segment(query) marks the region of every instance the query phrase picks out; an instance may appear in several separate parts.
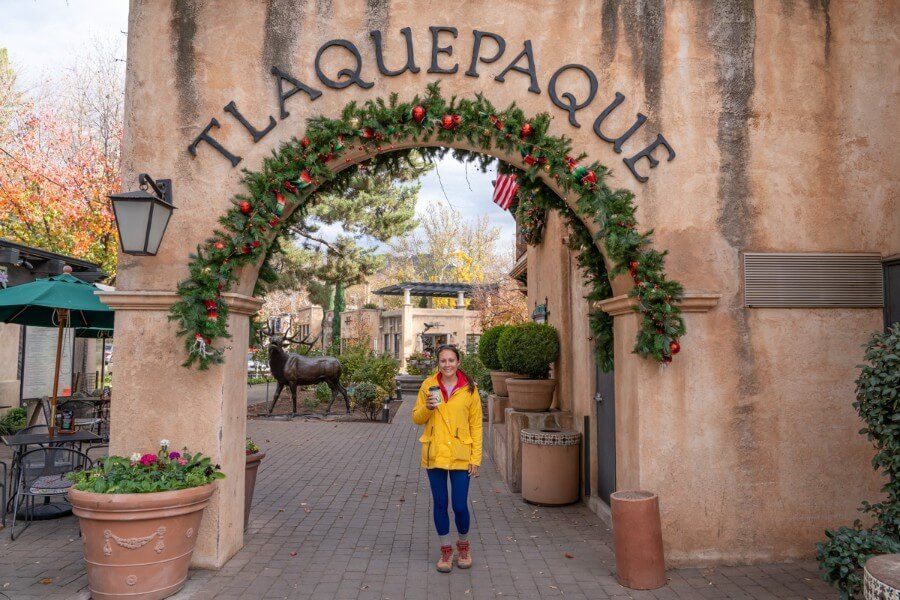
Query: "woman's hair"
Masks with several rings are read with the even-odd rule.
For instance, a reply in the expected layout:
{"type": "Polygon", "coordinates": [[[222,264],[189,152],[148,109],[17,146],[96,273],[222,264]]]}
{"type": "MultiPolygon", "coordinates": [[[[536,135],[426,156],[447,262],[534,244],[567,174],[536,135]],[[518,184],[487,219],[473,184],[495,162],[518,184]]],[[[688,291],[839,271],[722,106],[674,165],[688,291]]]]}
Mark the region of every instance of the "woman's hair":
{"type": "MultiPolygon", "coordinates": [[[[440,356],[441,352],[448,350],[453,352],[457,359],[458,363],[461,363],[462,355],[457,346],[449,344],[441,344],[435,351],[435,356],[439,364],[440,356]]],[[[471,393],[475,390],[475,382],[466,374],[468,391],[471,393]]]]}

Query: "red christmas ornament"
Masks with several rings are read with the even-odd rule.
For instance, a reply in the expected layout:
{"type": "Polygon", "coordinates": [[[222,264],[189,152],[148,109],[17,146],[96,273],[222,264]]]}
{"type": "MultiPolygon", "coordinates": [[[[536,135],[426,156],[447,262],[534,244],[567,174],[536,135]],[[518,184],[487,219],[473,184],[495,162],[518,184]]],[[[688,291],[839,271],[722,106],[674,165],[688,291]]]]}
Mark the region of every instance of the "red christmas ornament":
{"type": "MultiPolygon", "coordinates": [[[[299,190],[292,182],[286,180],[283,185],[284,189],[290,193],[297,194],[299,190]]],[[[276,199],[278,198],[278,194],[276,194],[276,199]]]]}
{"type": "Polygon", "coordinates": [[[202,335],[203,334],[197,333],[195,335],[195,340],[202,340],[204,339],[202,335]]]}
{"type": "Polygon", "coordinates": [[[587,185],[591,185],[595,184],[597,180],[595,172],[590,169],[585,176],[581,179],[582,184],[587,185]]]}
{"type": "Polygon", "coordinates": [[[566,165],[570,171],[570,172],[574,170],[577,166],[577,162],[574,158],[570,156],[566,156],[564,160],[566,165]]]}
{"type": "Polygon", "coordinates": [[[308,137],[303,137],[300,142],[302,147],[305,149],[309,147],[311,142],[310,141],[308,137]]]}
{"type": "Polygon", "coordinates": [[[223,250],[225,247],[224,243],[220,241],[216,241],[214,245],[214,248],[219,251],[223,250]]]}
{"type": "Polygon", "coordinates": [[[242,253],[245,254],[249,254],[251,251],[251,249],[249,245],[247,244],[245,244],[242,249],[242,253]]]}
{"type": "Polygon", "coordinates": [[[217,309],[217,302],[214,300],[205,300],[204,303],[205,307],[208,311],[217,309]]]}
{"type": "Polygon", "coordinates": [[[461,117],[459,114],[456,114],[452,115],[452,122],[455,127],[460,125],[461,123],[461,117]]]}
{"type": "Polygon", "coordinates": [[[242,213],[246,215],[247,213],[248,215],[251,211],[251,206],[249,202],[247,201],[241,201],[239,204],[239,208],[242,213]]]}
{"type": "Polygon", "coordinates": [[[529,154],[524,157],[524,161],[528,166],[534,165],[537,161],[533,155],[529,154]]]}
{"type": "Polygon", "coordinates": [[[256,248],[260,246],[260,242],[257,240],[253,240],[251,243],[251,247],[254,248],[256,248]]]}
{"type": "Polygon", "coordinates": [[[412,116],[416,123],[420,123],[424,120],[426,113],[425,109],[421,105],[415,106],[412,111],[412,116]]]}
{"type": "Polygon", "coordinates": [[[629,265],[629,270],[633,278],[636,275],[639,264],[637,261],[630,261],[628,267],[629,265]]]}
{"type": "Polygon", "coordinates": [[[362,136],[365,139],[372,139],[374,136],[374,132],[371,128],[367,127],[363,129],[362,136]]]}
{"type": "Polygon", "coordinates": [[[269,224],[271,227],[275,227],[279,224],[280,220],[278,217],[272,217],[274,218],[270,219],[269,224]]]}
{"type": "Polygon", "coordinates": [[[526,123],[521,126],[520,133],[521,137],[526,138],[533,134],[533,128],[530,123],[526,123]]]}
{"type": "Polygon", "coordinates": [[[680,350],[680,345],[677,341],[673,340],[674,341],[671,341],[669,346],[672,355],[677,354],[680,350]]]}
{"type": "Polygon", "coordinates": [[[452,129],[453,125],[453,120],[451,115],[444,115],[441,121],[441,125],[443,129],[448,130],[452,129]]]}
{"type": "Polygon", "coordinates": [[[311,184],[313,183],[313,179],[309,173],[307,173],[309,172],[305,170],[301,172],[300,176],[300,180],[306,184],[311,184]]]}
{"type": "Polygon", "coordinates": [[[673,360],[671,355],[664,355],[663,358],[663,363],[666,365],[670,364],[672,361],[673,360]]]}
{"type": "Polygon", "coordinates": [[[208,312],[208,320],[217,320],[218,318],[218,314],[216,310],[211,310],[209,311],[208,312]]]}

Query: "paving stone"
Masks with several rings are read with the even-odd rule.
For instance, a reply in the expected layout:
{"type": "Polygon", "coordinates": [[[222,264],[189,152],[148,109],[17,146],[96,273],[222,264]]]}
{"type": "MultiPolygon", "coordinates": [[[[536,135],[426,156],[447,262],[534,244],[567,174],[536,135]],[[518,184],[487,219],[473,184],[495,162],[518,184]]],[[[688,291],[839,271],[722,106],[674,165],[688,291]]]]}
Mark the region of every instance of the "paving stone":
{"type": "MultiPolygon", "coordinates": [[[[439,545],[431,521],[431,497],[426,477],[419,467],[418,429],[410,422],[411,402],[404,402],[392,424],[249,420],[248,431],[268,452],[259,473],[253,509],[243,549],[219,571],[192,571],[192,578],[175,600],[284,598],[362,600],[456,600],[556,598],[600,600],[610,598],[669,600],[683,598],[834,598],[837,594],[818,578],[815,562],[669,571],[669,585],[658,590],[640,592],[624,589],[615,580],[611,533],[605,524],[583,505],[554,508],[535,508],[507,491],[489,457],[469,488],[473,519],[470,533],[475,567],[442,575],[434,570],[439,545]]],[[[19,539],[10,543],[7,532],[0,533],[0,592],[13,599],[88,599],[87,580],[74,517],[34,523],[19,539]],[[40,584],[42,577],[52,577],[52,584],[40,584]]]]}

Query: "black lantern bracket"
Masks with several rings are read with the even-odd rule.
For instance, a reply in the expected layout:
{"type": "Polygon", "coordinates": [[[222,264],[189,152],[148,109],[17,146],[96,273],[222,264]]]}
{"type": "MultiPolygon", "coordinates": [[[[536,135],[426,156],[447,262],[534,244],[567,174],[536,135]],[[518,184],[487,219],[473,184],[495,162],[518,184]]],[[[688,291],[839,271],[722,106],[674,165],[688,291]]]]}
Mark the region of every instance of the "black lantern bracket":
{"type": "Polygon", "coordinates": [[[148,187],[152,189],[158,199],[171,205],[174,205],[173,200],[172,179],[163,179],[155,180],[149,175],[145,173],[140,173],[138,177],[138,182],[141,189],[146,190],[148,187]]]}

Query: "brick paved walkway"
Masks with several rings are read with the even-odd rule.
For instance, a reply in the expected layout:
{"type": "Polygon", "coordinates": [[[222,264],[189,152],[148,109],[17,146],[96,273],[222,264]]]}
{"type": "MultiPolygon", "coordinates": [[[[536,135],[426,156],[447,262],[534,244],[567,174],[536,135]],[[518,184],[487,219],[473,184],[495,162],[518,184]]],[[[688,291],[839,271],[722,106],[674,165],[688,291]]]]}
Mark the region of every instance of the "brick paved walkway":
{"type": "MultiPolygon", "coordinates": [[[[239,598],[243,600],[286,598],[377,600],[535,598],[596,599],[609,598],[836,598],[836,594],[819,580],[813,563],[671,570],[669,586],[650,592],[634,592],[618,586],[612,573],[614,565],[610,531],[583,505],[553,509],[532,507],[506,491],[488,459],[472,485],[474,569],[443,575],[434,570],[436,539],[431,522],[430,492],[418,464],[419,450],[417,428],[408,421],[412,403],[405,402],[393,424],[251,421],[248,430],[269,453],[260,473],[246,546],[219,572],[195,570],[185,589],[173,598],[193,600],[239,598]]],[[[87,598],[86,582],[74,517],[35,524],[12,544],[6,531],[0,534],[0,599],[87,598]]]]}

